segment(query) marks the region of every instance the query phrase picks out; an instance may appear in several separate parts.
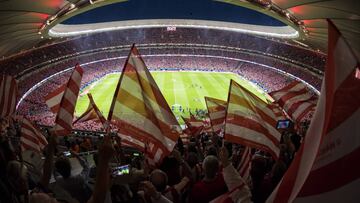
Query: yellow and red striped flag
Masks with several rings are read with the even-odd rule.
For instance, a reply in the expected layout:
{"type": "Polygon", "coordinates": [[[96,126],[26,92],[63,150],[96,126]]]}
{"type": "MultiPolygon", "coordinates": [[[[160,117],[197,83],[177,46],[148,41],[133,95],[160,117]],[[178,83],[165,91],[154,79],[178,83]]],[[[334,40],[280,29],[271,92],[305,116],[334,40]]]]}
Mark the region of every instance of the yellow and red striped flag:
{"type": "Polygon", "coordinates": [[[66,135],[70,133],[72,129],[73,117],[74,112],[76,103],[80,88],[81,81],[83,74],[83,69],[77,64],[74,69],[70,78],[67,84],[62,86],[54,91],[45,97],[46,103],[53,113],[57,113],[54,129],[56,135],[66,135]]]}
{"type": "Polygon", "coordinates": [[[1,75],[0,78],[0,117],[5,117],[10,116],[15,114],[17,95],[18,93],[17,84],[16,80],[11,76],[7,75],[1,75]]]}
{"type": "Polygon", "coordinates": [[[205,97],[205,100],[208,111],[208,113],[213,131],[214,132],[219,135],[222,131],[224,127],[225,118],[226,114],[227,102],[225,101],[214,98],[209,97],[205,97]]]}
{"type": "Polygon", "coordinates": [[[271,153],[273,157],[278,157],[279,153],[279,147],[281,135],[276,128],[277,118],[271,108],[268,108],[268,104],[249,91],[232,80],[231,79],[228,102],[227,112],[225,122],[225,133],[224,138],[226,140],[254,148],[258,148],[271,153]]]}
{"type": "Polygon", "coordinates": [[[87,95],[89,99],[89,104],[87,110],[79,117],[75,120],[73,124],[77,123],[78,122],[83,122],[95,119],[97,119],[101,122],[103,126],[106,125],[106,119],[101,112],[94,101],[92,96],[91,93],[88,93],[87,95]]]}
{"type": "Polygon", "coordinates": [[[145,143],[148,142],[150,146],[154,146],[148,152],[148,157],[151,161],[151,164],[157,164],[167,155],[172,151],[181,133],[181,129],[177,121],[155,81],[151,75],[139,53],[135,46],[133,45],[124,67],[118,83],[116,89],[109,113],[108,120],[119,128],[119,133],[125,135],[130,136],[145,143]]]}

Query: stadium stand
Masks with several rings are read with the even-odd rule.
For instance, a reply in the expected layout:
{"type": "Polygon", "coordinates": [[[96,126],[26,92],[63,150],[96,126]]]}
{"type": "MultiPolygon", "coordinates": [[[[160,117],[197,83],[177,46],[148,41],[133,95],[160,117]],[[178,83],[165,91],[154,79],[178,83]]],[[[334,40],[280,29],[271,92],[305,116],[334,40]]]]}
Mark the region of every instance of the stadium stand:
{"type": "MultiPolygon", "coordinates": [[[[20,139],[21,123],[18,119],[1,119],[1,159],[3,174],[10,174],[9,178],[2,177],[1,189],[6,190],[0,201],[9,202],[21,202],[19,197],[25,194],[24,190],[14,189],[14,179],[28,182],[28,187],[33,191],[42,191],[29,194],[30,202],[39,202],[49,197],[40,195],[52,191],[55,199],[68,202],[86,202],[91,198],[95,198],[99,190],[99,176],[107,177],[108,163],[110,163],[112,185],[102,198],[109,202],[207,202],[216,198],[230,198],[233,193],[241,194],[242,202],[264,202],[276,186],[290,164],[310,123],[310,117],[296,125],[296,130],[288,129],[282,130],[279,159],[275,159],[266,150],[246,148],[242,145],[228,142],[224,143],[210,131],[202,130],[199,135],[187,135],[186,139],[179,139],[173,152],[168,156],[153,171],[147,160],[145,147],[140,150],[130,146],[114,131],[104,138],[104,125],[92,120],[75,124],[71,134],[56,141],[52,139],[51,126],[55,125],[55,116],[45,104],[45,96],[51,92],[66,84],[75,64],[80,64],[85,71],[81,84],[82,90],[108,74],[122,72],[131,42],[136,42],[146,64],[151,71],[189,71],[232,72],[254,83],[266,92],[271,92],[292,84],[293,80],[301,79],[315,89],[310,89],[313,95],[320,90],[324,65],[324,55],[292,45],[270,39],[261,38],[237,33],[195,29],[178,29],[176,33],[169,34],[163,28],[116,31],[104,34],[95,34],[80,38],[62,40],[0,61],[4,73],[17,77],[21,100],[17,109],[17,116],[27,118],[37,124],[49,143],[44,154],[36,155],[32,152],[26,152],[23,156],[29,178],[24,175],[23,168],[15,161],[10,145],[19,150],[24,142],[20,139]],[[54,164],[54,178],[50,180],[48,173],[52,169],[48,162],[54,160],[53,154],[57,154],[54,164]],[[238,170],[241,168],[249,171],[246,178],[240,176],[238,170]],[[39,175],[39,166],[43,167],[44,173],[39,175]],[[110,40],[102,40],[105,34],[110,40]],[[127,168],[119,170],[118,165],[127,168]],[[247,156],[247,165],[243,165],[247,156]],[[111,139],[115,146],[110,145],[111,139]],[[33,164],[39,162],[38,166],[33,164]]],[[[198,110],[206,116],[206,108],[198,110]]],[[[111,125],[114,130],[116,126],[111,125]]]]}

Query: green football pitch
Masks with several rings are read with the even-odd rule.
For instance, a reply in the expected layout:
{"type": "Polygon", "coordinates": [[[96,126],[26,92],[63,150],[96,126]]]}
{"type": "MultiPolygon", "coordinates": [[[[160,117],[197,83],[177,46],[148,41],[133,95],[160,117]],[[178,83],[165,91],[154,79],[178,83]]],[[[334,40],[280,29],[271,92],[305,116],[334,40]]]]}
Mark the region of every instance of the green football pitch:
{"type": "MultiPolygon", "coordinates": [[[[266,94],[258,87],[248,81],[233,73],[213,72],[172,72],[156,71],[151,73],[162,92],[170,107],[178,119],[181,116],[188,117],[189,113],[186,109],[190,109],[194,113],[196,109],[206,110],[206,106],[204,98],[206,96],[224,100],[227,100],[230,79],[234,80],[261,98],[265,100],[266,94]],[[180,107],[185,110],[184,112],[180,110],[180,107]]],[[[75,111],[77,116],[81,115],[88,107],[89,100],[84,92],[90,92],[93,96],[95,102],[106,117],[107,116],[115,89],[119,79],[120,74],[109,74],[100,79],[87,87],[82,91],[82,95],[77,102],[75,111]]]]}

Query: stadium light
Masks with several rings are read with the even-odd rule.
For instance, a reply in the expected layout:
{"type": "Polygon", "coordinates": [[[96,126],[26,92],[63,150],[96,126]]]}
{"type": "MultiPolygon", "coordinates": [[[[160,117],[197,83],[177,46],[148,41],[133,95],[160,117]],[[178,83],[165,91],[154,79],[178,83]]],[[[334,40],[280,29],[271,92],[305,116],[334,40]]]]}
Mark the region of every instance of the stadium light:
{"type": "Polygon", "coordinates": [[[297,43],[302,46],[309,48],[309,46],[308,45],[303,43],[296,40],[292,40],[296,43],[297,43]]]}
{"type": "Polygon", "coordinates": [[[89,0],[90,4],[94,4],[100,2],[105,0],[89,0]]]}
{"type": "Polygon", "coordinates": [[[50,17],[49,20],[52,21],[56,19],[57,15],[54,15],[50,17]]]}
{"type": "Polygon", "coordinates": [[[42,31],[45,29],[46,25],[46,23],[43,23],[39,30],[41,30],[39,31],[40,33],[37,34],[41,34],[41,31],[42,31]]]}
{"type": "Polygon", "coordinates": [[[71,10],[75,8],[77,6],[73,3],[71,3],[69,7],[69,10],[71,10]]]}

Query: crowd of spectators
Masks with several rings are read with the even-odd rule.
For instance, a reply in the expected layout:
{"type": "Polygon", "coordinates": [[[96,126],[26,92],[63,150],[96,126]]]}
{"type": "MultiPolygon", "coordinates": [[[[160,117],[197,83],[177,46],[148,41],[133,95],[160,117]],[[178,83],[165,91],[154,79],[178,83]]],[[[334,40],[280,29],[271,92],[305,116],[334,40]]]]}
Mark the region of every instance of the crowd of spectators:
{"type": "MultiPolygon", "coordinates": [[[[45,102],[46,95],[58,88],[62,85],[66,83],[71,74],[71,70],[62,73],[54,76],[38,86],[35,90],[28,94],[20,104],[17,110],[19,114],[25,116],[31,120],[47,125],[52,125],[55,119],[54,115],[49,110],[45,102]]],[[[90,64],[83,66],[85,73],[83,77],[81,85],[82,89],[109,73],[114,72],[114,70],[119,71],[122,69],[118,68],[120,60],[112,60],[110,61],[104,61],[100,63],[94,64],[90,64]]],[[[96,128],[96,126],[93,127],[96,128]]]]}
{"type": "Polygon", "coordinates": [[[71,55],[90,50],[99,49],[118,46],[129,45],[133,43],[142,44],[177,43],[213,45],[236,47],[247,50],[269,54],[281,57],[291,61],[313,67],[315,69],[323,70],[325,62],[325,57],[323,54],[298,47],[288,43],[275,41],[270,39],[235,32],[216,30],[188,28],[179,28],[174,32],[168,32],[163,28],[149,28],[147,29],[133,29],[95,34],[76,38],[63,41],[28,51],[18,55],[1,60],[0,65],[5,68],[1,70],[9,74],[16,75],[32,67],[46,63],[62,56],[71,55]]]}
{"type": "Polygon", "coordinates": [[[190,142],[185,144],[179,139],[173,151],[156,166],[150,166],[146,160],[147,155],[140,150],[124,147],[121,137],[114,131],[108,134],[92,132],[75,132],[64,137],[58,137],[49,130],[43,130],[49,144],[41,152],[27,151],[21,151],[19,140],[19,123],[0,118],[0,193],[1,191],[0,202],[30,203],[47,202],[59,202],[80,203],[84,202],[129,203],[150,203],[157,202],[161,203],[184,202],[196,203],[209,202],[233,190],[233,202],[250,202],[259,203],[264,202],[276,186],[289,166],[300,145],[302,137],[289,129],[282,132],[279,158],[271,157],[267,152],[256,149],[252,149],[250,173],[248,177],[241,177],[237,169],[245,148],[241,145],[222,141],[220,137],[207,133],[190,137],[190,142]]]}
{"type": "MultiPolygon", "coordinates": [[[[276,70],[256,64],[231,59],[211,57],[175,56],[155,56],[147,57],[145,52],[144,60],[150,70],[167,71],[165,70],[188,71],[204,71],[227,72],[233,72],[261,87],[265,92],[270,92],[281,88],[294,80],[288,76],[278,72],[276,70]]],[[[21,102],[18,109],[19,114],[23,115],[32,120],[44,125],[52,126],[55,120],[55,115],[50,111],[45,103],[45,96],[57,88],[66,83],[71,70],[69,70],[52,77],[41,84],[33,91],[24,98],[21,102]]],[[[105,60],[94,63],[83,65],[85,72],[82,80],[81,89],[86,89],[87,86],[92,84],[107,74],[115,72],[120,72],[126,59],[124,57],[120,59],[105,60]]],[[[23,94],[25,87],[33,87],[32,81],[36,81],[36,76],[44,77],[45,70],[39,72],[33,77],[29,77],[20,83],[20,89],[23,94]],[[27,86],[22,86],[23,83],[27,86]]],[[[95,131],[100,129],[100,124],[90,121],[75,125],[75,129],[90,129],[95,131]]],[[[320,79],[311,81],[310,83],[320,84],[320,79]]],[[[56,65],[53,71],[59,71],[56,65]]],[[[106,57],[111,58],[114,56],[110,54],[106,57]]],[[[86,95],[83,91],[80,96],[86,95]]]]}
{"type": "MultiPolygon", "coordinates": [[[[312,72],[306,69],[285,61],[273,57],[260,55],[236,50],[232,50],[220,48],[195,46],[187,46],[183,47],[181,46],[158,45],[154,46],[148,46],[140,47],[140,51],[147,59],[146,55],[149,55],[155,58],[156,55],[160,56],[165,60],[170,60],[166,63],[161,61],[161,64],[166,64],[162,67],[176,67],[181,68],[180,64],[189,59],[183,56],[181,61],[176,57],[173,61],[170,57],[183,55],[189,55],[195,58],[209,56],[216,58],[223,64],[227,63],[227,68],[233,68],[233,63],[229,62],[222,63],[224,61],[243,60],[266,65],[291,74],[308,82],[317,89],[320,89],[321,83],[321,75],[312,72]],[[172,55],[167,58],[166,55],[172,55]]],[[[20,95],[24,94],[27,90],[37,84],[43,79],[67,68],[73,67],[75,63],[84,64],[93,63],[94,61],[101,60],[106,60],[117,57],[123,58],[127,57],[128,47],[113,49],[96,51],[83,54],[79,53],[69,58],[51,62],[48,64],[34,69],[33,71],[25,72],[19,75],[19,85],[20,95]]],[[[118,64],[121,68],[124,60],[118,60],[118,64]]],[[[201,64],[200,60],[194,60],[201,64]]],[[[212,66],[206,66],[211,70],[212,66]]],[[[158,66],[159,62],[153,66],[158,66]]]]}

